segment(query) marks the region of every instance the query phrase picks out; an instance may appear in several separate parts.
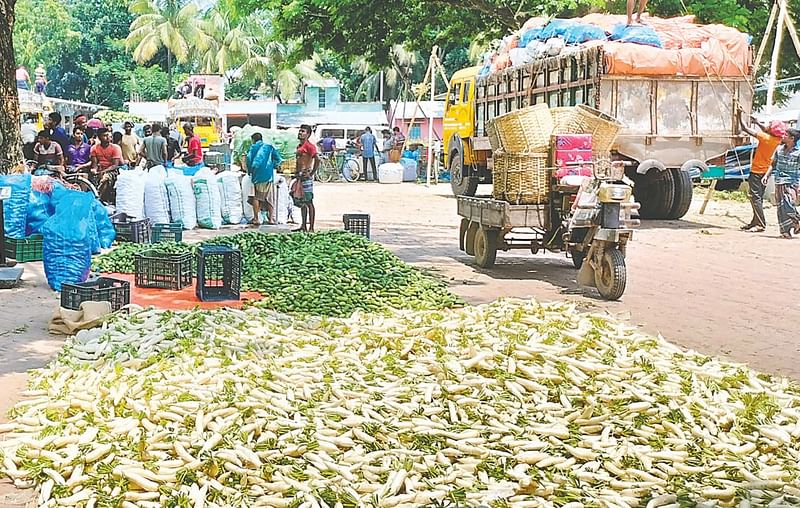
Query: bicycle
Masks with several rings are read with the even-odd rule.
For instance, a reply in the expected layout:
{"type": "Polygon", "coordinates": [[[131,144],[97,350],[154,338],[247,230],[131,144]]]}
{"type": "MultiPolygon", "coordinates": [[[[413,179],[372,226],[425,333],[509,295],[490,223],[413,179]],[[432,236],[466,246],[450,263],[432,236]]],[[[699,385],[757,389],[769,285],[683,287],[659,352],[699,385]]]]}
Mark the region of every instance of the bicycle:
{"type": "Polygon", "coordinates": [[[34,161],[26,161],[26,165],[29,169],[30,173],[35,176],[49,176],[62,183],[67,187],[84,192],[91,192],[95,198],[99,198],[99,193],[95,185],[89,179],[87,173],[74,172],[70,173],[68,166],[66,173],[62,166],[39,165],[34,161]]]}
{"type": "Polygon", "coordinates": [[[315,176],[316,180],[323,183],[329,183],[339,179],[343,179],[347,182],[355,182],[361,177],[361,167],[354,155],[349,153],[326,153],[321,156],[321,164],[315,176]]]}

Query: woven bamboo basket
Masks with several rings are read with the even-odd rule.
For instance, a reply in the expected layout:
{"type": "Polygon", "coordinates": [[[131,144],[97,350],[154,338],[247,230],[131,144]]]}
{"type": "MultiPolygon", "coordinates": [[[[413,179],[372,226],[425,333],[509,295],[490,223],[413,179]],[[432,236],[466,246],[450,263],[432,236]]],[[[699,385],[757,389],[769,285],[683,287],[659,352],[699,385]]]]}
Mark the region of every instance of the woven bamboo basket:
{"type": "Polygon", "coordinates": [[[550,112],[553,119],[554,125],[553,134],[564,134],[569,133],[565,130],[567,127],[571,117],[574,113],[575,107],[557,107],[555,108],[550,108],[550,112]]]}
{"type": "Polygon", "coordinates": [[[550,139],[554,126],[552,117],[547,104],[537,104],[499,116],[494,119],[494,126],[497,132],[502,150],[507,153],[535,153],[547,151],[549,147],[550,139]]]}
{"type": "Polygon", "coordinates": [[[505,198],[506,172],[502,164],[499,164],[499,158],[503,156],[503,151],[495,151],[493,157],[492,182],[493,186],[492,191],[492,198],[499,200],[504,200],[505,198]]]}
{"type": "Polygon", "coordinates": [[[494,120],[488,120],[486,123],[486,132],[493,152],[503,149],[500,140],[494,120]]]}
{"type": "Polygon", "coordinates": [[[593,149],[601,152],[610,151],[623,125],[614,118],[600,111],[585,105],[579,105],[574,108],[574,111],[565,125],[566,133],[583,133],[592,135],[593,149]]]}
{"type": "Polygon", "coordinates": [[[548,166],[548,153],[530,153],[514,154],[498,152],[494,156],[495,174],[502,173],[502,186],[504,199],[513,204],[547,204],[549,192],[552,169],[548,166]]]}

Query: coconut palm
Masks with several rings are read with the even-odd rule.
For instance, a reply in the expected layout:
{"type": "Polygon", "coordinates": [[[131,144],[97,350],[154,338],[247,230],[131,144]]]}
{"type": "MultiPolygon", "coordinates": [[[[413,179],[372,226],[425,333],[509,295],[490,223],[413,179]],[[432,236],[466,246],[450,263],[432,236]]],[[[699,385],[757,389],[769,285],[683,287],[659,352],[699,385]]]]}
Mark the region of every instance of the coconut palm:
{"type": "Polygon", "coordinates": [[[200,22],[198,5],[193,2],[185,3],[181,0],[134,0],[130,6],[130,11],[137,16],[131,24],[129,34],[126,40],[126,47],[133,52],[133,58],[137,63],[144,65],[154,58],[160,49],[165,48],[167,53],[167,67],[170,94],[172,92],[173,78],[172,57],[174,56],[178,63],[187,63],[193,50],[204,51],[209,47],[209,38],[203,30],[200,22]]]}
{"type": "Polygon", "coordinates": [[[247,30],[253,25],[245,19],[238,23],[232,22],[231,16],[222,10],[214,8],[201,24],[201,28],[208,36],[208,47],[200,59],[200,65],[203,72],[224,75],[233,68],[238,66],[252,54],[256,43],[255,37],[247,30]]]}
{"type": "Polygon", "coordinates": [[[408,50],[403,46],[398,44],[393,46],[390,51],[390,63],[386,68],[376,70],[363,58],[356,61],[353,65],[355,71],[367,76],[356,91],[355,98],[363,97],[369,99],[377,97],[382,82],[389,95],[398,95],[401,87],[409,87],[415,68],[423,61],[417,52],[408,50]]]}

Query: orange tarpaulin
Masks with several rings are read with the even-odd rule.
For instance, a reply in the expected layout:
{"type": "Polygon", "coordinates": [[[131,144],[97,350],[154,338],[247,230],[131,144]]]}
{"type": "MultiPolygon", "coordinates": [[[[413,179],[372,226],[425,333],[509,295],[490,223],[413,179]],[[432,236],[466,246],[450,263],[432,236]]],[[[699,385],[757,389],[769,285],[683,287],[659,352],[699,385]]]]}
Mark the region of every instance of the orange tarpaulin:
{"type": "Polygon", "coordinates": [[[211,309],[225,307],[240,308],[248,300],[258,300],[263,297],[257,292],[241,292],[239,300],[216,302],[202,302],[196,297],[194,285],[190,286],[178,291],[159,289],[152,289],[135,287],[133,274],[110,273],[102,275],[130,282],[130,303],[146,307],[153,306],[160,309],[179,310],[186,310],[198,307],[205,309],[211,309]]]}
{"type": "MultiPolygon", "coordinates": [[[[621,75],[678,75],[712,77],[745,77],[750,75],[752,60],[749,44],[749,36],[733,28],[722,25],[701,25],[694,23],[693,15],[673,18],[644,17],[644,23],[655,31],[663,45],[663,49],[631,43],[604,42],[603,47],[606,53],[607,73],[621,75]]],[[[576,21],[597,25],[610,33],[616,25],[627,23],[626,15],[590,14],[576,21]]]]}

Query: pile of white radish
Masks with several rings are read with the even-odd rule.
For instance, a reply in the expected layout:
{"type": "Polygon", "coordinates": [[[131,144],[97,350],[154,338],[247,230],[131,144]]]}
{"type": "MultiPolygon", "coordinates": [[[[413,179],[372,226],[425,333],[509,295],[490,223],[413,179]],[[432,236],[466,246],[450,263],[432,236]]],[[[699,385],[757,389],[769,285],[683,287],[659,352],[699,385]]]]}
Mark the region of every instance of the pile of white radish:
{"type": "Polygon", "coordinates": [[[142,311],[75,338],[56,362],[34,374],[26,399],[12,410],[12,423],[0,425],[1,472],[20,486],[39,486],[39,506],[242,507],[458,506],[567,507],[797,506],[800,502],[800,388],[791,382],[680,349],[606,317],[582,314],[567,305],[501,300],[489,305],[439,312],[402,311],[390,316],[355,315],[348,319],[296,319],[257,309],[178,312],[142,311]]]}

